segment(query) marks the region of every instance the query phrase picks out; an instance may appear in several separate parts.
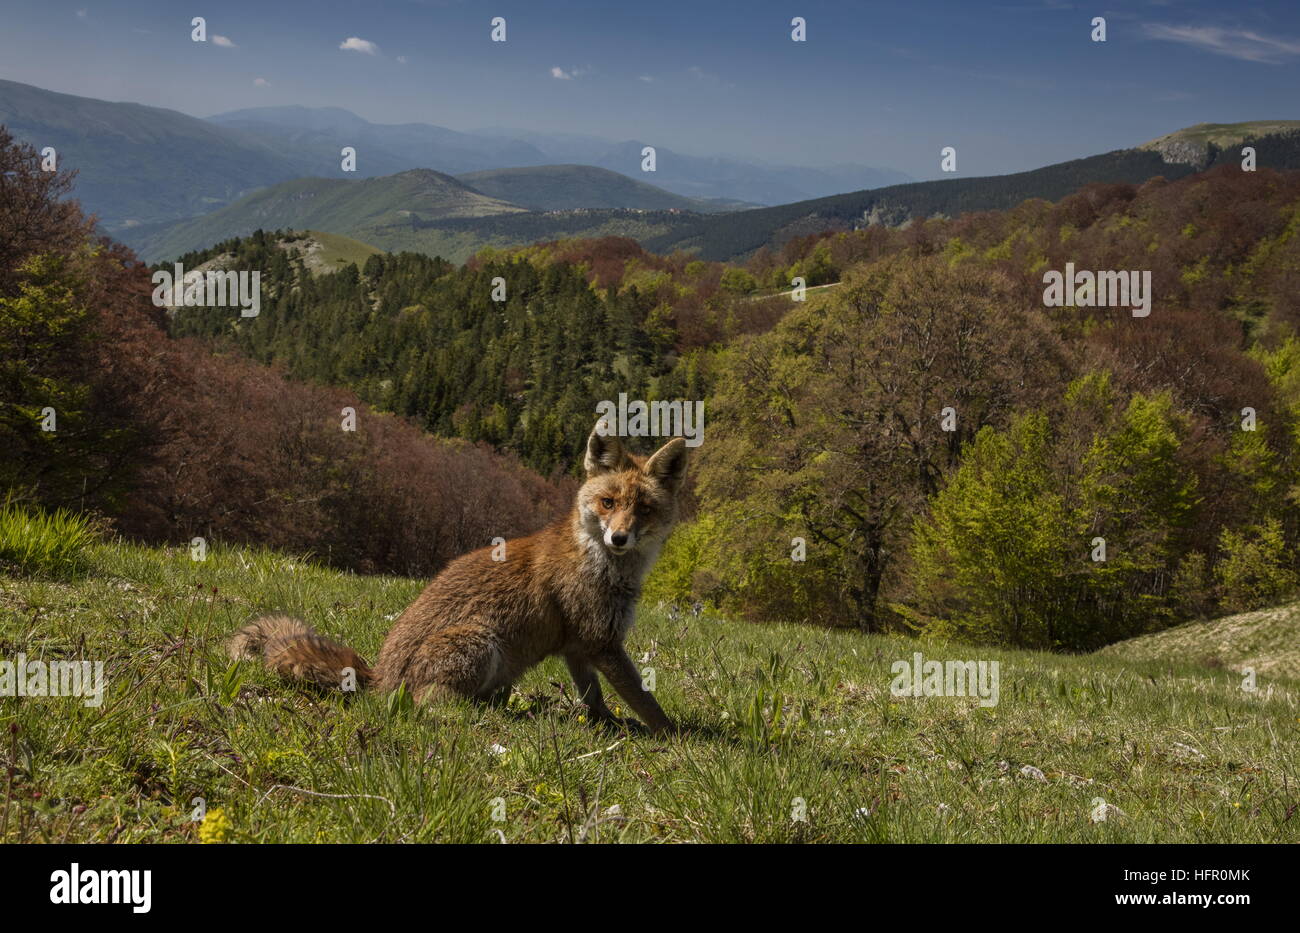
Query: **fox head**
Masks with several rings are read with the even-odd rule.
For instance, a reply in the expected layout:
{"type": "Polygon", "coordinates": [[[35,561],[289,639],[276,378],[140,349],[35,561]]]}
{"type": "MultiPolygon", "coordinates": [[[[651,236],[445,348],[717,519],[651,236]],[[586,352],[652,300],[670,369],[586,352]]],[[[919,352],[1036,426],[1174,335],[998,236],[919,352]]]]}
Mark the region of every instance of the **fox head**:
{"type": "Polygon", "coordinates": [[[586,481],[578,492],[578,508],[582,526],[593,541],[599,541],[610,554],[624,555],[635,551],[653,556],[668,536],[676,520],[678,496],[684,479],[687,460],[687,449],[683,438],[674,438],[648,458],[628,454],[618,437],[602,435],[594,429],[588,440],[585,459],[586,481]]]}

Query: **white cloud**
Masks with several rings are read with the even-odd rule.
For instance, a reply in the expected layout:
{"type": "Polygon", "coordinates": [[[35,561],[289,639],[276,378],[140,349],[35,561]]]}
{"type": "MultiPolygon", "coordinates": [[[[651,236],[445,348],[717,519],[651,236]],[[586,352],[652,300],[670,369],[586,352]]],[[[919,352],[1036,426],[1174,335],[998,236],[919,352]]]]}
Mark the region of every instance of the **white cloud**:
{"type": "Polygon", "coordinates": [[[730,89],[735,87],[734,83],[726,81],[716,74],[709,72],[698,66],[691,66],[684,70],[687,75],[700,82],[718,87],[730,89]]]}
{"type": "Polygon", "coordinates": [[[262,77],[258,77],[253,80],[253,85],[257,87],[270,87],[270,82],[266,79],[262,77]]]}
{"type": "Polygon", "coordinates": [[[88,9],[78,9],[76,12],[76,16],[80,19],[84,20],[88,18],[88,9]]]}
{"type": "Polygon", "coordinates": [[[230,48],[237,47],[233,41],[227,37],[222,35],[213,34],[212,39],[213,44],[221,47],[230,48]]]}
{"type": "Polygon", "coordinates": [[[1241,60],[1259,63],[1279,64],[1293,57],[1300,56],[1300,41],[1268,37],[1249,30],[1224,29],[1219,27],[1173,26],[1162,24],[1146,23],[1143,28],[1147,36],[1157,40],[1178,42],[1216,54],[1241,60]]]}
{"type": "Polygon", "coordinates": [[[407,64],[407,60],[406,56],[400,55],[396,57],[396,61],[400,64],[404,65],[407,64]]]}
{"type": "Polygon", "coordinates": [[[338,46],[342,50],[349,50],[361,52],[370,55],[377,55],[379,48],[376,43],[357,37],[349,37],[338,46]]]}
{"type": "Polygon", "coordinates": [[[550,73],[552,77],[558,80],[572,80],[583,76],[592,72],[594,70],[589,66],[573,68],[567,71],[557,66],[550,69],[550,73]]]}
{"type": "Polygon", "coordinates": [[[655,78],[650,75],[642,75],[637,79],[646,83],[655,83],[655,78]]]}

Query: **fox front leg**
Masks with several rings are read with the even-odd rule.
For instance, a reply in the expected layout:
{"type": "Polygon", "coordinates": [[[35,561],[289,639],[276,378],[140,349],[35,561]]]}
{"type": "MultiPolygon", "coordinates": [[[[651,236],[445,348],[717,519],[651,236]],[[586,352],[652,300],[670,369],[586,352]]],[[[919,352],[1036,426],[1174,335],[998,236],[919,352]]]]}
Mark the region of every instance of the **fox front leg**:
{"type": "Polygon", "coordinates": [[[565,660],[576,688],[580,701],[587,706],[589,712],[594,720],[609,722],[617,721],[604,702],[596,670],[587,657],[575,654],[565,655],[565,660]]]}
{"type": "Polygon", "coordinates": [[[622,646],[615,646],[599,654],[593,659],[596,666],[618,693],[656,736],[672,731],[673,725],[649,690],[644,689],[640,673],[622,646]]]}

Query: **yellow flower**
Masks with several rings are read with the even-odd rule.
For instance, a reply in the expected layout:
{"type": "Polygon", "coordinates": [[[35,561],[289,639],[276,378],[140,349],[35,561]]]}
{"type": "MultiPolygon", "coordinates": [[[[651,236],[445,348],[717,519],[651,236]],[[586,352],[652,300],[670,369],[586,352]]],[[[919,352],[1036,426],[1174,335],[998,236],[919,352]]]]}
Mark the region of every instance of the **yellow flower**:
{"type": "Polygon", "coordinates": [[[198,830],[200,842],[206,844],[218,844],[226,842],[231,829],[231,823],[229,819],[221,808],[214,808],[207,812],[198,830]]]}

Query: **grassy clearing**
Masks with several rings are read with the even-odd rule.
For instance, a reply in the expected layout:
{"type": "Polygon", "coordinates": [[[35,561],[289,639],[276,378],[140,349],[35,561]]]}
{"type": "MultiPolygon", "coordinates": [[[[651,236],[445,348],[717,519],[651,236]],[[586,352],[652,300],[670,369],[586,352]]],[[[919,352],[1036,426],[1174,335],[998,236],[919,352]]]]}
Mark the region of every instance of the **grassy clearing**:
{"type": "Polygon", "coordinates": [[[1222,667],[1238,672],[1251,667],[1261,676],[1300,680],[1300,602],[1292,605],[1238,614],[1217,619],[1191,622],[1104,648],[1098,654],[1136,661],[1161,661],[1199,664],[1208,667],[1222,667]]]}
{"type": "Polygon", "coordinates": [[[764,627],[643,610],[628,647],[655,672],[657,695],[688,732],[669,741],[597,730],[584,722],[561,664],[551,660],[526,676],[505,708],[459,704],[423,709],[378,694],[350,698],[294,691],[255,667],[229,665],[220,642],[253,612],[280,608],[302,614],[328,633],[345,636],[372,660],[388,625],[422,587],[422,581],[341,574],[273,553],[216,547],[205,563],[192,563],[186,551],[97,544],[90,551],[93,572],[69,582],[0,576],[0,658],[104,660],[108,687],[99,709],[74,698],[0,698],[0,757],[16,765],[0,830],[5,841],[494,842],[743,842],[1294,842],[1300,838],[1300,682],[1262,676],[1258,693],[1241,691],[1239,674],[1166,659],[1143,661],[1103,655],[1067,657],[782,626],[764,627]],[[972,698],[893,698],[890,665],[919,649],[930,659],[993,659],[1001,664],[1001,703],[981,709],[972,698]],[[203,825],[190,819],[199,796],[209,809],[203,825]],[[1099,799],[1112,807],[1095,823],[1099,799]]]}
{"type": "Polygon", "coordinates": [[[309,244],[303,252],[310,268],[317,274],[335,271],[347,264],[355,264],[359,269],[364,267],[366,261],[371,255],[382,254],[383,250],[349,237],[321,231],[310,230],[305,233],[310,239],[309,244]]]}

